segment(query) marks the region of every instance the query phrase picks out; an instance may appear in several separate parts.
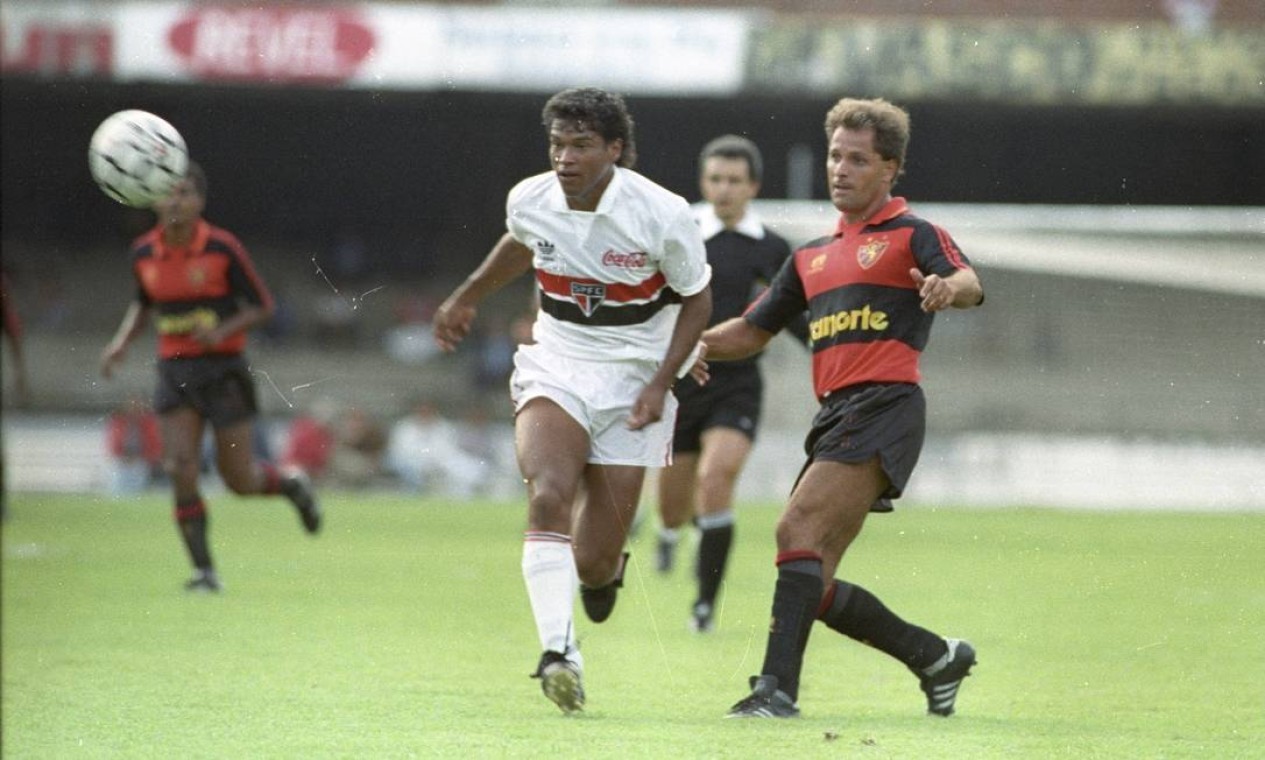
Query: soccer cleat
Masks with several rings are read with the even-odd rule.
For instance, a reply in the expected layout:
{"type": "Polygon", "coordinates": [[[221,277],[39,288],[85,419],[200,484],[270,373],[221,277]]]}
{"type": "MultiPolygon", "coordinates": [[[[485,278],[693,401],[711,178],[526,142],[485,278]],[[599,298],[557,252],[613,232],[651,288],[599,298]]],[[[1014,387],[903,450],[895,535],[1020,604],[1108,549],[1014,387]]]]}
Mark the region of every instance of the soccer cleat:
{"type": "Polygon", "coordinates": [[[750,683],[753,692],[747,697],[735,704],[727,713],[726,718],[797,718],[800,714],[799,708],[787,694],[777,688],[779,682],[775,676],[767,675],[751,676],[750,683]]]}
{"type": "Polygon", "coordinates": [[[592,588],[581,585],[580,590],[581,601],[587,616],[595,623],[601,623],[608,619],[613,611],[617,598],[617,590],[623,586],[623,577],[629,555],[626,551],[622,556],[616,576],[612,581],[602,587],[592,588]]]}
{"type": "Polygon", "coordinates": [[[697,633],[707,633],[713,631],[713,619],[714,609],[712,604],[702,601],[697,601],[693,606],[690,621],[690,629],[697,633]]]}
{"type": "Polygon", "coordinates": [[[543,693],[565,713],[573,713],[582,710],[585,698],[579,666],[566,658],[563,654],[551,650],[543,653],[535,673],[532,677],[540,679],[543,693]]]}
{"type": "Polygon", "coordinates": [[[285,477],[282,482],[282,492],[292,503],[298,512],[305,530],[310,534],[315,534],[320,531],[322,520],[322,514],[319,503],[314,494],[310,480],[306,473],[300,470],[285,477]]]}
{"type": "Polygon", "coordinates": [[[931,667],[938,668],[931,674],[914,670],[919,679],[921,688],[927,698],[928,713],[946,717],[953,714],[957,693],[962,682],[976,662],[976,652],[967,641],[956,639],[944,639],[949,650],[943,659],[931,667]]]}
{"type": "Polygon", "coordinates": [[[677,542],[668,540],[661,536],[657,538],[656,561],[656,571],[661,574],[667,574],[671,572],[674,566],[675,554],[677,542]]]}
{"type": "Polygon", "coordinates": [[[219,593],[223,588],[222,584],[214,570],[208,569],[201,569],[196,571],[194,576],[184,584],[185,591],[193,593],[219,593]]]}

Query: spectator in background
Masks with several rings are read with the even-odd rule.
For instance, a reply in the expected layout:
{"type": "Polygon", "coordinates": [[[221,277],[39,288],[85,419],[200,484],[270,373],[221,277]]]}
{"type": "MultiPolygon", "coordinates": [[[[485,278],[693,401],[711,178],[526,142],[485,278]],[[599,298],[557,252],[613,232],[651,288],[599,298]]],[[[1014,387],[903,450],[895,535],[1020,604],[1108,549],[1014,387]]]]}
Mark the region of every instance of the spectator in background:
{"type": "Polygon", "coordinates": [[[332,484],[341,487],[360,489],[373,485],[385,474],[383,462],[387,447],[388,437],[381,424],[361,407],[352,405],[338,414],[333,429],[333,449],[329,464],[328,476],[332,484]]]}
{"type": "Polygon", "coordinates": [[[457,426],[441,415],[437,407],[431,401],[423,399],[414,404],[409,414],[397,421],[391,429],[386,449],[386,466],[409,490],[439,493],[467,499],[479,493],[486,481],[488,465],[461,447],[457,426]]]}
{"type": "MultiPolygon", "coordinates": [[[[10,362],[5,363],[12,367],[13,377],[12,399],[16,405],[24,405],[28,398],[29,384],[25,360],[23,326],[11,294],[7,274],[0,270],[0,308],[3,312],[3,334],[9,347],[10,362]]],[[[0,442],[0,518],[7,519],[8,515],[7,500],[7,487],[5,481],[5,464],[6,454],[0,442]]]]}
{"type": "Polygon", "coordinates": [[[501,319],[492,319],[487,327],[477,326],[470,338],[475,347],[474,382],[475,389],[481,393],[492,391],[504,391],[513,368],[513,358],[517,345],[509,326],[501,319]]]}
{"type": "Polygon", "coordinates": [[[335,447],[334,426],[338,413],[337,403],[328,398],[321,398],[311,404],[311,408],[292,419],[288,428],[281,461],[285,467],[296,467],[308,473],[313,479],[320,480],[325,477],[335,447]]]}
{"type": "Polygon", "coordinates": [[[9,347],[9,365],[12,370],[12,387],[10,400],[17,405],[22,405],[27,401],[29,393],[29,383],[24,346],[24,329],[10,290],[10,284],[7,273],[0,272],[0,307],[3,311],[3,332],[9,347]]]}
{"type": "Polygon", "coordinates": [[[132,398],[120,405],[106,419],[106,445],[109,462],[109,489],[112,494],[119,495],[129,494],[144,490],[162,481],[162,445],[158,417],[142,398],[132,398]]]}

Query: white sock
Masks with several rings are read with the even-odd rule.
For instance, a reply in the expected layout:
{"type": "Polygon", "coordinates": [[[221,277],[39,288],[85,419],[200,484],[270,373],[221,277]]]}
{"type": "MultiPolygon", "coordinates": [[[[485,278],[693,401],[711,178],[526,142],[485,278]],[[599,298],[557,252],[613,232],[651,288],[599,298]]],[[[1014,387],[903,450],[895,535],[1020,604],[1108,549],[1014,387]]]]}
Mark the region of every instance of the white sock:
{"type": "Polygon", "coordinates": [[[679,530],[674,528],[661,527],[659,531],[659,538],[666,543],[673,545],[678,543],[680,536],[679,530]]]}
{"type": "Polygon", "coordinates": [[[522,569],[542,649],[560,652],[571,658],[576,649],[573,617],[574,601],[579,583],[570,537],[562,534],[532,531],[525,534],[522,563],[522,569]]]}
{"type": "Polygon", "coordinates": [[[707,530],[713,528],[719,528],[736,524],[734,510],[731,508],[717,513],[700,515],[695,519],[695,523],[700,530],[707,530]]]}

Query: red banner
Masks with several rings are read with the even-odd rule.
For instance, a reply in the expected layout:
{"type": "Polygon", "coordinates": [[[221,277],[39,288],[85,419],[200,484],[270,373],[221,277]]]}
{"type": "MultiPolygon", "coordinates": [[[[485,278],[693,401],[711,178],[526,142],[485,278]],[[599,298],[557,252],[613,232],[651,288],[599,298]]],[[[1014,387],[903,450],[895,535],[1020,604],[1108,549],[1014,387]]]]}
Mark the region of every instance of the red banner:
{"type": "Polygon", "coordinates": [[[293,6],[252,8],[218,7],[193,8],[171,27],[168,36],[170,47],[194,76],[206,80],[310,82],[340,82],[353,75],[374,48],[374,32],[354,11],[331,8],[309,8],[293,6]]]}

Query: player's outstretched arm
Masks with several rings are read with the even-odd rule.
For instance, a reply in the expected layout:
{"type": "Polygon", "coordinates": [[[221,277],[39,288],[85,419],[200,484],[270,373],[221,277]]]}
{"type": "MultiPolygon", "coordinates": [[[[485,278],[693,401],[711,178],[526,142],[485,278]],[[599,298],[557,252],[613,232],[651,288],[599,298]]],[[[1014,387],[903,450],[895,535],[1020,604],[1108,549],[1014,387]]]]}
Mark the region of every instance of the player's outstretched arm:
{"type": "Polygon", "coordinates": [[[193,338],[208,347],[213,347],[239,332],[248,331],[269,321],[275,315],[275,307],[270,300],[266,305],[258,305],[246,303],[240,304],[238,311],[212,329],[199,329],[194,331],[193,338]]]}
{"type": "Polygon", "coordinates": [[[519,277],[531,267],[532,255],[531,251],[507,232],[500,239],[477,269],[450,294],[437,311],[434,320],[433,332],[435,341],[442,350],[452,352],[468,334],[476,314],[478,304],[485,298],[519,277]]]}
{"type": "Polygon", "coordinates": [[[712,307],[711,288],[709,284],[696,294],[682,297],[682,305],[664,358],[655,374],[634,403],[627,424],[628,429],[637,430],[662,419],[665,398],[688,360],[693,368],[692,356],[699,343],[699,338],[711,315],[712,307]]]}
{"type": "Polygon", "coordinates": [[[100,371],[103,377],[110,378],[116,366],[122,362],[131,343],[145,327],[148,321],[149,307],[134,299],[130,304],[114,336],[104,349],[100,361],[100,371]]]}
{"type": "Polygon", "coordinates": [[[744,317],[734,317],[710,328],[703,333],[701,340],[706,346],[706,356],[708,360],[734,360],[746,358],[762,351],[775,334],[751,324],[744,317]]]}
{"type": "Polygon", "coordinates": [[[972,268],[959,269],[946,278],[933,274],[924,276],[921,271],[915,268],[910,270],[910,275],[918,289],[922,299],[921,306],[924,311],[933,312],[951,308],[967,309],[977,306],[983,301],[983,290],[977,275],[972,268]]]}

